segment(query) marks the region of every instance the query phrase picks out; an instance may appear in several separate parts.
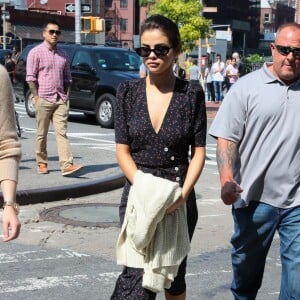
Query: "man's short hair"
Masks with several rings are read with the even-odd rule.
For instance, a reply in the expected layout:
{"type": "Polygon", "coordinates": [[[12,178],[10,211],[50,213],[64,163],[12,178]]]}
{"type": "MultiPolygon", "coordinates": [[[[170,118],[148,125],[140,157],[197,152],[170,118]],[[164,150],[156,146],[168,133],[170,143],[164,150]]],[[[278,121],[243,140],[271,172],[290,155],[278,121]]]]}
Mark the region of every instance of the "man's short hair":
{"type": "Polygon", "coordinates": [[[238,52],[234,52],[232,55],[232,59],[233,58],[239,59],[240,57],[240,56],[238,52]]]}
{"type": "Polygon", "coordinates": [[[43,29],[46,29],[49,24],[57,25],[59,28],[61,27],[59,23],[55,20],[51,19],[53,20],[47,20],[43,25],[43,29]]]}

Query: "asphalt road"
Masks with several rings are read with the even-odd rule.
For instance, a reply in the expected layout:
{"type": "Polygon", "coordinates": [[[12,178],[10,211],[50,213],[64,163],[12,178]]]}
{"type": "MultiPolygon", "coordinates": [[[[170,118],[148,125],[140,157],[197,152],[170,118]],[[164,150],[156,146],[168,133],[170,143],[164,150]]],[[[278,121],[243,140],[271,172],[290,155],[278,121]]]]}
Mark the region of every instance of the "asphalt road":
{"type": "MultiPolygon", "coordinates": [[[[113,191],[78,198],[74,197],[59,201],[44,202],[22,206],[20,217],[22,222],[22,231],[19,239],[8,244],[0,243],[0,299],[27,300],[43,299],[85,300],[107,300],[111,294],[117,277],[122,267],[115,263],[115,245],[119,230],[114,222],[107,226],[95,225],[82,226],[68,225],[58,217],[45,220],[42,215],[50,210],[61,212],[61,216],[80,222],[82,218],[86,221],[94,221],[94,219],[105,217],[107,206],[112,209],[110,219],[115,222],[118,217],[117,207],[121,193],[121,188],[113,191]],[[86,210],[92,204],[95,208],[86,215],[86,210]],[[75,207],[75,211],[70,210],[75,207]]],[[[229,289],[231,279],[230,252],[229,240],[232,233],[232,223],[230,207],[223,205],[219,198],[219,184],[215,158],[215,141],[208,138],[206,166],[196,186],[197,201],[199,217],[190,252],[187,271],[188,299],[206,300],[215,299],[232,299],[229,289]]],[[[77,162],[90,167],[81,175],[73,179],[60,177],[56,154],[54,137],[49,134],[49,147],[51,154],[51,172],[49,177],[36,176],[34,159],[32,154],[34,142],[34,121],[26,116],[21,105],[17,105],[24,132],[21,140],[23,148],[23,156],[20,173],[20,188],[29,188],[47,185],[66,184],[92,180],[100,176],[109,176],[119,172],[115,157],[113,139],[113,130],[106,130],[88,122],[81,116],[72,116],[69,127],[70,139],[77,162]],[[103,160],[108,167],[100,169],[103,160]]],[[[259,300],[277,299],[280,285],[279,243],[276,237],[268,257],[263,285],[257,298],[259,300]]],[[[156,299],[163,299],[161,294],[156,299]]]]}

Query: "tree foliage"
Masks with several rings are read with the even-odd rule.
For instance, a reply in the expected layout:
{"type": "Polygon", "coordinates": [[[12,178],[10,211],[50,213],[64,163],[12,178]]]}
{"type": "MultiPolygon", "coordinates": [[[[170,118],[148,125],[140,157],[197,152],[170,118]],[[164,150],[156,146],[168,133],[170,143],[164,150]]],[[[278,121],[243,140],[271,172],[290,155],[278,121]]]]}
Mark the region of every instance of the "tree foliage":
{"type": "MultiPolygon", "coordinates": [[[[173,21],[178,25],[181,37],[183,50],[190,51],[195,45],[196,41],[198,41],[200,37],[204,38],[210,31],[211,20],[206,19],[200,15],[203,8],[199,0],[160,0],[152,5],[150,9],[150,15],[156,14],[160,14],[171,19],[173,21]]],[[[144,0],[140,0],[140,4],[141,2],[144,0]]]]}

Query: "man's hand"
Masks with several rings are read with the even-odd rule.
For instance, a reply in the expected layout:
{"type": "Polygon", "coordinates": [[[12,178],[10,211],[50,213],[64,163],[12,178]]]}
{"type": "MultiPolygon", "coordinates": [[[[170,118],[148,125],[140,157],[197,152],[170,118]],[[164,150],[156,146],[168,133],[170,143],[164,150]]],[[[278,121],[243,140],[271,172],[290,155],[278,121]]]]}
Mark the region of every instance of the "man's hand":
{"type": "Polygon", "coordinates": [[[6,242],[15,239],[19,236],[21,225],[19,220],[13,207],[9,206],[5,206],[3,213],[3,241],[6,242]]]}
{"type": "Polygon", "coordinates": [[[230,182],[227,182],[222,186],[221,191],[221,199],[223,200],[224,204],[229,205],[233,204],[240,196],[240,193],[243,191],[241,187],[234,181],[230,182]]]}

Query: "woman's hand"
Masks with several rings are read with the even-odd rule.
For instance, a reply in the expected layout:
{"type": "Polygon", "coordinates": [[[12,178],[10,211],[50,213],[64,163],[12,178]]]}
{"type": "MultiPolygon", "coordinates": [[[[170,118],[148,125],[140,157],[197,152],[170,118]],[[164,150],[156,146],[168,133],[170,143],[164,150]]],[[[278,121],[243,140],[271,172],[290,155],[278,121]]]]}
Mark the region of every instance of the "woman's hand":
{"type": "Polygon", "coordinates": [[[166,213],[167,214],[171,214],[175,212],[175,210],[185,204],[186,201],[184,199],[182,195],[172,204],[172,205],[167,208],[166,213]]]}
{"type": "Polygon", "coordinates": [[[19,220],[13,207],[9,206],[5,206],[3,213],[3,241],[7,242],[8,241],[15,239],[19,236],[21,225],[19,220]]]}

